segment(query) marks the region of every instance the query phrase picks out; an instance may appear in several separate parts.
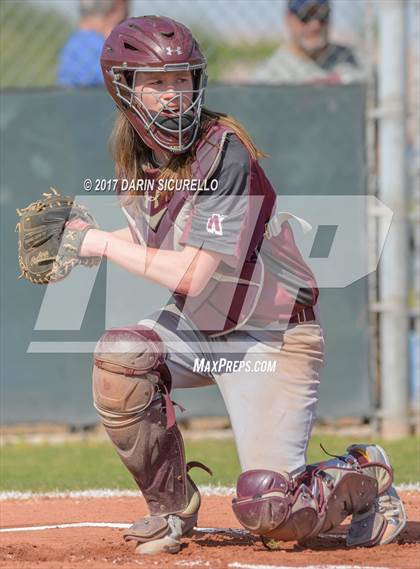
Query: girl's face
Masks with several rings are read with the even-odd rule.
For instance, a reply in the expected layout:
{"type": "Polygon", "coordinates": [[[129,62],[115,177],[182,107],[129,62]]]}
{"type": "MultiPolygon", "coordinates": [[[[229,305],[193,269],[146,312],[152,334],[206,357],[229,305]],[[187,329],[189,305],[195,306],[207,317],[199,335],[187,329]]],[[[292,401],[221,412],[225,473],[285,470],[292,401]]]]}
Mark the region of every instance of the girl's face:
{"type": "Polygon", "coordinates": [[[193,79],[190,71],[172,71],[168,72],[140,72],[136,73],[136,81],[134,89],[137,97],[150,112],[157,112],[161,111],[170,113],[184,111],[191,105],[193,97],[193,79]],[[179,95],[182,91],[182,96],[179,95]]]}

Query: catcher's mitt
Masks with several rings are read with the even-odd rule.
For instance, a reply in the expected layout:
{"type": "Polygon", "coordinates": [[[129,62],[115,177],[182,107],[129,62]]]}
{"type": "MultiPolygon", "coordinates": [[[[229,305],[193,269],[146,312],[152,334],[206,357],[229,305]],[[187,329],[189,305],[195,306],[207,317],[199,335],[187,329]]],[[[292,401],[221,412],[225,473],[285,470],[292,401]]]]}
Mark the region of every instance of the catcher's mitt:
{"type": "Polygon", "coordinates": [[[101,257],[79,257],[78,254],[83,240],[88,230],[92,228],[98,228],[97,223],[84,207],[75,203],[73,199],[62,195],[52,187],[50,193],[43,193],[44,198],[36,202],[30,204],[22,210],[17,210],[20,220],[15,228],[19,232],[18,243],[18,256],[21,273],[19,278],[23,277],[35,284],[45,284],[61,280],[66,277],[73,267],[79,264],[90,267],[100,264],[101,257]],[[65,224],[76,217],[89,224],[81,230],[66,228],[65,224]]]}

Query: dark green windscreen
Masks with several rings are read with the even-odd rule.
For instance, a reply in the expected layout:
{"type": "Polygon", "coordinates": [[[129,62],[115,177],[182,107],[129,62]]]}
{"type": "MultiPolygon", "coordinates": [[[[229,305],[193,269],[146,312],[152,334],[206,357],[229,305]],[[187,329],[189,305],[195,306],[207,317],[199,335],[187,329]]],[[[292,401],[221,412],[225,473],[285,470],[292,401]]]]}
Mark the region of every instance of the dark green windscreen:
{"type": "MultiPolygon", "coordinates": [[[[101,266],[91,294],[85,297],[82,287],[68,293],[79,295],[81,305],[89,300],[80,329],[70,330],[65,321],[60,330],[60,310],[56,311],[49,330],[39,315],[46,288],[17,279],[15,209],[35,200],[51,186],[56,186],[65,194],[86,195],[82,187],[84,178],[113,178],[113,165],[107,149],[107,141],[114,118],[113,106],[107,94],[101,89],[80,91],[18,92],[2,92],[1,97],[1,238],[2,260],[1,283],[1,340],[2,422],[54,421],[81,424],[96,422],[96,416],[91,399],[91,355],[87,353],[48,354],[27,352],[29,344],[44,342],[63,342],[70,347],[75,341],[93,345],[105,329],[106,281],[106,264],[101,266]]],[[[267,174],[279,193],[298,196],[319,195],[364,195],[364,87],[359,85],[345,86],[264,87],[219,85],[209,88],[206,104],[211,108],[232,114],[244,124],[260,148],[271,157],[262,161],[267,174]]],[[[324,288],[321,292],[320,309],[327,342],[327,361],[321,384],[319,413],[320,417],[361,416],[370,415],[371,403],[368,369],[368,322],[366,277],[344,288],[324,288]]],[[[216,388],[177,391],[173,399],[187,407],[186,415],[223,415],[227,412],[216,388]]],[[[126,305],[123,285],[120,290],[117,271],[107,285],[112,292],[114,307],[121,306],[119,325],[136,322],[136,308],[126,305]]],[[[335,237],[335,223],[328,223],[315,231],[311,257],[327,257],[335,237]]],[[[139,284],[139,305],[158,305],[167,296],[164,290],[149,284],[139,284]]],[[[113,203],[101,209],[101,222],[107,230],[122,227],[124,219],[113,203]]],[[[361,227],[352,245],[361,256],[365,255],[366,227],[361,227]]],[[[91,192],[88,197],[100,198],[103,194],[91,192]]],[[[107,200],[112,203],[112,193],[107,193],[107,200]]]]}

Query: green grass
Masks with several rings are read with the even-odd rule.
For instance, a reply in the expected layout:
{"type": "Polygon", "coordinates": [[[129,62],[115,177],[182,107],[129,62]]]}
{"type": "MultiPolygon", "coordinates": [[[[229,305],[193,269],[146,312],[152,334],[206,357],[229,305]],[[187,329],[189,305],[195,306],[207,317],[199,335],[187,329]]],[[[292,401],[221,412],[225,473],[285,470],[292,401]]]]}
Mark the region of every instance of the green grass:
{"type": "MultiPolygon", "coordinates": [[[[85,442],[57,445],[29,445],[24,443],[5,445],[1,450],[0,475],[0,490],[32,491],[36,492],[78,490],[97,488],[134,489],[135,486],[110,444],[103,442],[85,442]]],[[[211,479],[207,474],[197,469],[192,470],[195,481],[201,484],[209,484],[234,485],[239,471],[239,464],[233,440],[205,440],[187,442],[187,460],[201,460],[213,469],[214,475],[211,479]]],[[[420,445],[419,438],[412,437],[393,442],[376,441],[389,452],[395,471],[395,480],[397,484],[420,481],[419,449],[420,445]]],[[[323,443],[327,450],[332,453],[341,453],[347,445],[355,442],[355,438],[323,436],[313,436],[310,446],[308,460],[312,462],[327,458],[319,446],[319,442],[323,443]]]]}

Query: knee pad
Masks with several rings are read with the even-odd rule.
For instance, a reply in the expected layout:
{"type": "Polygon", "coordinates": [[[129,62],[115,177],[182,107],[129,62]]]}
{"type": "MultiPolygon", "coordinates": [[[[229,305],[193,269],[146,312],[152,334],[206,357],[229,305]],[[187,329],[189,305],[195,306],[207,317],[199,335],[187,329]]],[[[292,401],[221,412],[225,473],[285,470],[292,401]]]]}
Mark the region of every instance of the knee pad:
{"type": "Polygon", "coordinates": [[[96,366],[118,373],[123,373],[128,376],[140,376],[144,373],[153,370],[160,369],[166,358],[166,349],[159,335],[154,331],[139,325],[135,325],[118,328],[114,328],[105,332],[96,345],[94,358],[96,366]]]}
{"type": "Polygon", "coordinates": [[[162,388],[170,389],[170,377],[164,362],[166,357],[160,337],[154,331],[138,326],[111,329],[104,334],[97,344],[94,356],[93,381],[93,397],[95,407],[101,416],[105,426],[118,428],[130,425],[134,421],[138,420],[140,414],[151,405],[152,401],[161,397],[162,388]]]}

